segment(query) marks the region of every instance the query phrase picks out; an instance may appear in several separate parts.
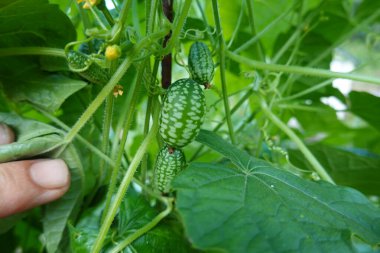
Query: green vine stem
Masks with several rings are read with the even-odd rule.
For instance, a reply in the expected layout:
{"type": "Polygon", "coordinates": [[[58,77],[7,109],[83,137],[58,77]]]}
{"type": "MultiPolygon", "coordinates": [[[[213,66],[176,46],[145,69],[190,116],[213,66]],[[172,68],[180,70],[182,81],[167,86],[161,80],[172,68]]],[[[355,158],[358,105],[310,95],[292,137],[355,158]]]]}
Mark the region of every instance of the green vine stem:
{"type": "Polygon", "coordinates": [[[213,32],[211,27],[208,23],[207,18],[205,12],[205,11],[202,7],[200,0],[196,0],[196,3],[200,13],[201,13],[202,19],[202,20],[207,28],[206,33],[209,40],[213,46],[215,45],[215,41],[213,36],[213,32]]]}
{"type": "MultiPolygon", "coordinates": [[[[161,62],[161,86],[165,89],[169,89],[167,88],[171,85],[172,75],[172,52],[170,51],[167,55],[163,55],[161,62]]],[[[173,1],[171,0],[162,0],[162,6],[163,12],[166,18],[171,22],[173,21],[173,1]]],[[[170,39],[171,35],[171,30],[165,37],[163,41],[163,47],[166,47],[167,44],[170,39]]]]}
{"type": "Polygon", "coordinates": [[[162,53],[162,55],[165,55],[171,52],[172,48],[174,47],[181,32],[188,14],[192,1],[193,0],[185,0],[185,2],[181,12],[179,16],[178,14],[175,19],[173,28],[174,27],[171,37],[162,53]]]}
{"type": "MultiPolygon", "coordinates": [[[[248,16],[248,18],[251,30],[252,36],[255,37],[257,33],[256,32],[254,17],[254,12],[253,5],[251,1],[252,0],[246,0],[248,16]]],[[[259,60],[263,60],[265,56],[264,55],[263,48],[259,40],[255,44],[255,50],[256,50],[255,54],[258,56],[259,60]]]]}
{"type": "Polygon", "coordinates": [[[135,82],[131,85],[129,94],[127,99],[129,102],[127,106],[128,110],[127,115],[123,123],[123,127],[122,136],[120,140],[119,147],[116,157],[115,166],[113,167],[111,176],[106,197],[105,207],[103,212],[101,221],[103,222],[108,212],[111,201],[116,188],[117,180],[119,173],[124,152],[125,143],[126,143],[131,123],[135,112],[135,108],[137,103],[138,95],[141,85],[142,77],[144,73],[146,65],[144,61],[139,67],[138,73],[138,77],[135,82]]]}
{"type": "Polygon", "coordinates": [[[274,27],[277,23],[282,22],[283,22],[284,18],[288,15],[293,8],[293,6],[289,6],[291,7],[286,10],[280,15],[270,23],[262,30],[256,34],[257,35],[247,41],[239,47],[233,51],[235,52],[233,53],[237,53],[244,50],[248,48],[253,44],[257,42],[264,34],[274,27]]]}
{"type": "Polygon", "coordinates": [[[12,47],[10,48],[4,48],[0,49],[0,57],[8,56],[23,55],[38,55],[53,56],[67,58],[63,49],[56,48],[38,47],[12,47]]]}
{"type": "Polygon", "coordinates": [[[164,198],[166,206],[165,210],[159,213],[155,218],[145,225],[126,238],[110,251],[110,253],[116,253],[121,251],[135,240],[150,230],[154,227],[164,218],[171,213],[171,212],[173,208],[173,203],[174,199],[172,198],[164,198]]]}
{"type": "Polygon", "coordinates": [[[103,14],[109,24],[109,25],[113,26],[115,23],[115,22],[111,14],[106,6],[106,5],[105,1],[102,1],[97,5],[96,6],[103,14]]]}
{"type": "Polygon", "coordinates": [[[155,16],[158,3],[158,0],[146,0],[146,16],[148,19],[146,23],[146,34],[149,34],[153,32],[154,30],[154,23],[156,15],[155,16]]]}
{"type": "Polygon", "coordinates": [[[153,43],[158,39],[164,37],[169,29],[169,27],[164,27],[163,29],[144,38],[135,46],[134,50],[129,57],[124,60],[120,65],[114,74],[109,81],[103,88],[85,111],[67,134],[65,137],[64,142],[67,143],[71,142],[75,136],[88,121],[104,101],[108,95],[112,92],[114,87],[118,83],[134,61],[135,57],[139,55],[143,48],[153,43]]]}
{"type": "Polygon", "coordinates": [[[66,134],[65,141],[67,143],[71,142],[74,137],[87,122],[104,101],[108,95],[112,92],[115,85],[119,82],[122,77],[132,64],[132,56],[124,60],[119,67],[115,73],[107,84],[99,93],[95,99],[93,100],[89,106],[74,125],[70,131],[66,134]]]}
{"type": "Polygon", "coordinates": [[[303,96],[313,92],[331,84],[333,80],[331,79],[327,79],[329,80],[326,80],[309,88],[297,93],[290,96],[278,99],[277,102],[282,102],[292,100],[303,96]]]}
{"type": "MultiPolygon", "coordinates": [[[[147,104],[145,118],[144,127],[144,131],[143,132],[145,137],[148,134],[149,130],[151,113],[153,108],[152,109],[153,101],[153,96],[149,93],[147,104]]],[[[156,82],[156,78],[158,71],[160,62],[159,58],[156,58],[153,67],[150,84],[149,85],[149,91],[153,90],[155,88],[156,82]]],[[[141,165],[141,180],[144,184],[146,181],[146,175],[148,168],[148,155],[145,155],[141,165]]]]}
{"type": "Polygon", "coordinates": [[[228,96],[225,73],[225,43],[222,31],[220,20],[218,2],[217,0],[212,0],[213,11],[216,29],[217,34],[219,42],[219,55],[220,73],[222,89],[223,98],[226,117],[227,124],[231,141],[234,145],[235,139],[232,122],[228,97],[228,96]]]}
{"type": "MultiPolygon", "coordinates": [[[[227,45],[228,50],[231,47],[235,41],[235,37],[236,38],[241,27],[242,21],[244,16],[245,6],[245,2],[247,1],[242,1],[239,15],[236,23],[235,26],[234,30],[231,36],[227,45]]],[[[199,4],[199,1],[198,2],[199,4]]]]}
{"type": "MultiPolygon", "coordinates": [[[[102,135],[101,144],[101,149],[103,153],[108,154],[109,150],[109,145],[110,145],[109,141],[110,131],[112,123],[113,112],[114,102],[114,96],[112,92],[111,92],[106,99],[104,109],[103,116],[102,135]]],[[[98,184],[102,184],[105,178],[105,164],[103,160],[99,162],[99,176],[97,179],[98,184]]],[[[115,61],[110,62],[110,67],[109,71],[111,77],[117,66],[115,61]]]]}
{"type": "MultiPolygon", "coordinates": [[[[93,246],[92,253],[98,253],[101,249],[106,236],[113,221],[124,196],[140,163],[150,144],[153,141],[157,134],[158,128],[158,113],[154,113],[153,125],[148,135],[147,135],[137,151],[129,166],[128,170],[124,176],[113,201],[101,227],[98,235],[95,241],[93,246]]],[[[157,103],[154,108],[159,109],[157,103]]],[[[158,103],[158,101],[155,102],[158,103]]]]}
{"type": "Polygon", "coordinates": [[[269,120],[279,128],[294,142],[305,157],[309,162],[316,172],[320,177],[322,179],[333,184],[335,184],[333,180],[324,168],[310,151],[298,136],[285,124],[274,114],[273,114],[264,100],[265,99],[261,99],[261,108],[264,113],[269,120]]]}
{"type": "MultiPolygon", "coordinates": [[[[113,166],[114,166],[114,161],[111,159],[105,154],[100,150],[89,142],[84,138],[78,134],[75,138],[91,151],[97,156],[101,159],[105,161],[108,165],[113,166]]],[[[33,105],[34,108],[40,112],[49,119],[63,129],[63,130],[68,131],[70,130],[70,127],[65,124],[57,118],[48,112],[43,109],[38,107],[35,105],[33,105]]]]}
{"type": "Polygon", "coordinates": [[[289,66],[277,64],[269,64],[249,59],[245,57],[241,56],[227,50],[227,56],[233,60],[237,62],[245,64],[250,67],[257,69],[267,70],[277,72],[293,73],[298,74],[310,76],[314,76],[324,78],[340,78],[353,80],[363,82],[371,83],[380,85],[380,78],[366,76],[358,74],[348,73],[335,72],[327,70],[307,67],[295,66],[289,66]]]}
{"type": "MultiPolygon", "coordinates": [[[[112,121],[113,112],[114,100],[114,96],[111,92],[106,99],[105,104],[103,119],[102,132],[101,149],[103,153],[108,154],[109,148],[109,138],[112,121]]],[[[100,179],[101,183],[104,179],[104,173],[105,165],[104,161],[100,161],[99,165],[100,179]]]]}
{"type": "Polygon", "coordinates": [[[132,0],[125,0],[127,1],[123,1],[123,3],[121,9],[119,13],[119,17],[117,22],[116,23],[112,28],[112,37],[113,37],[111,42],[117,45],[121,34],[121,31],[123,31],[124,26],[127,20],[129,10],[130,10],[132,2],[132,0]]]}

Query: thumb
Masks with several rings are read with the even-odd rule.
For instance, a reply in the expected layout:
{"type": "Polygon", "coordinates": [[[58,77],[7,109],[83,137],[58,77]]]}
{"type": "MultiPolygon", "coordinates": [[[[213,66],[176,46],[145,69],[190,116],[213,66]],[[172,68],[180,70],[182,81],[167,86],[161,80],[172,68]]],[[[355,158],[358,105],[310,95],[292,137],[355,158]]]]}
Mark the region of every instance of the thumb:
{"type": "Polygon", "coordinates": [[[37,160],[27,160],[0,164],[0,218],[29,209],[36,206],[52,201],[60,197],[66,192],[69,187],[70,181],[69,171],[64,161],[60,159],[41,159],[37,160]]]}
{"type": "MultiPolygon", "coordinates": [[[[28,160],[4,163],[0,163],[0,218],[29,209],[36,206],[52,201],[60,197],[66,192],[69,187],[70,181],[70,177],[68,169],[64,161],[60,159],[41,159],[37,160],[28,160]]],[[[15,138],[13,132],[7,125],[0,123],[0,145],[7,144],[13,142],[15,138]]]]}

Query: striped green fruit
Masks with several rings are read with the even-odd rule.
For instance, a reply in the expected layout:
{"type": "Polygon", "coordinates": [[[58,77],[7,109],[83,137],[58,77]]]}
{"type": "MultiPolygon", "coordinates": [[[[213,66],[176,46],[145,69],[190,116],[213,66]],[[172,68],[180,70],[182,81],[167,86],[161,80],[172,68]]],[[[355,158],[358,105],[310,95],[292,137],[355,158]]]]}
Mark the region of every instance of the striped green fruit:
{"type": "Polygon", "coordinates": [[[173,179],[186,165],[185,155],[181,149],[173,149],[165,145],[160,151],[157,157],[154,172],[154,188],[160,191],[160,192],[167,193],[171,191],[171,183],[173,179]]]}
{"type": "Polygon", "coordinates": [[[192,80],[193,79],[199,83],[208,87],[213,79],[214,73],[214,64],[212,58],[211,52],[205,44],[201,42],[196,42],[192,44],[190,49],[188,61],[188,65],[192,80]]]}
{"type": "Polygon", "coordinates": [[[202,123],[203,123],[206,105],[204,92],[202,88],[198,83],[191,79],[179,79],[170,86],[164,99],[160,116],[160,126],[159,128],[160,134],[164,141],[166,143],[171,147],[180,148],[185,146],[195,139],[199,132],[202,123]]]}
{"type": "Polygon", "coordinates": [[[107,71],[97,64],[98,63],[93,62],[89,56],[78,51],[70,50],[67,54],[67,60],[69,67],[72,71],[77,73],[85,79],[91,82],[96,84],[105,85],[109,81],[110,77],[107,71]]]}

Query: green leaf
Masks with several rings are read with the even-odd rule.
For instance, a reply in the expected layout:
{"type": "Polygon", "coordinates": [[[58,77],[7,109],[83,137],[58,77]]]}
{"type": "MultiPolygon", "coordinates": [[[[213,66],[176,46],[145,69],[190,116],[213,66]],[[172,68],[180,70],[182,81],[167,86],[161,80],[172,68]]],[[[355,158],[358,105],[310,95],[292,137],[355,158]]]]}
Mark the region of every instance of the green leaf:
{"type": "Polygon", "coordinates": [[[182,226],[178,220],[174,219],[167,218],[158,224],[158,225],[143,236],[137,239],[131,246],[138,252],[151,253],[165,253],[169,252],[182,253],[199,252],[191,247],[190,243],[186,240],[182,226]]]}
{"type": "MultiPolygon", "coordinates": [[[[318,145],[308,147],[322,165],[329,173],[337,184],[348,186],[355,188],[366,194],[373,195],[380,195],[380,158],[375,158],[367,157],[331,147],[318,145]]],[[[299,151],[291,150],[289,153],[291,162],[298,167],[306,169],[312,169],[312,168],[303,157],[299,151]]]]}
{"type": "Polygon", "coordinates": [[[351,232],[372,244],[380,243],[380,210],[372,205],[364,195],[350,188],[332,185],[325,182],[313,182],[302,179],[285,171],[279,170],[268,163],[254,158],[224,141],[214,133],[202,130],[197,140],[202,143],[221,153],[231,160],[239,169],[234,169],[224,165],[204,163],[193,163],[177,177],[173,184],[177,191],[177,208],[184,222],[187,233],[194,245],[202,249],[219,249],[229,252],[356,252],[351,242],[351,232]]]}
{"type": "Polygon", "coordinates": [[[25,213],[21,213],[0,219],[0,235],[5,233],[9,230],[19,221],[25,216],[25,213]]]}
{"type": "MultiPolygon", "coordinates": [[[[4,0],[0,6],[0,48],[15,47],[24,47],[47,46],[59,48],[63,48],[68,42],[75,40],[76,32],[69,18],[59,9],[57,5],[52,5],[46,0],[18,0],[14,1],[4,0]]],[[[73,93],[83,87],[86,83],[79,81],[75,81],[61,75],[51,75],[41,71],[38,56],[10,56],[6,57],[1,57],[0,66],[0,79],[6,95],[16,101],[28,101],[45,109],[52,111],[57,110],[64,100],[73,93]]],[[[50,58],[50,62],[57,61],[55,58],[50,58]]],[[[36,52],[38,55],[38,48],[36,52]]]]}
{"type": "MultiPolygon", "coordinates": [[[[192,252],[191,246],[184,235],[183,228],[175,216],[168,216],[155,227],[140,237],[124,250],[124,252],[131,252],[127,250],[147,253],[150,252],[154,253],[165,252],[174,252],[179,253],[192,252]]],[[[152,207],[144,195],[140,194],[131,188],[122,202],[117,219],[117,235],[118,241],[121,241],[148,223],[156,217],[159,212],[161,202],[159,202],[156,208],[152,207]]]]}
{"type": "MultiPolygon", "coordinates": [[[[269,4],[265,1],[254,1],[253,6],[254,14],[254,18],[256,33],[258,33],[265,29],[272,22],[286,10],[287,10],[293,6],[294,9],[294,1],[288,1],[274,0],[269,4]]],[[[292,23],[291,18],[293,11],[293,9],[284,19],[277,23],[271,28],[270,32],[267,32],[262,36],[261,41],[268,55],[272,55],[273,45],[277,38],[280,34],[286,31],[290,28],[292,23]]]]}
{"type": "Polygon", "coordinates": [[[10,144],[0,146],[0,162],[4,162],[18,159],[31,157],[46,153],[54,149],[61,143],[63,134],[60,130],[41,122],[24,119],[14,114],[0,113],[0,122],[4,123],[11,127],[15,132],[17,138],[16,141],[10,144]]]}
{"type": "Polygon", "coordinates": [[[94,244],[98,234],[98,231],[90,228],[90,229],[86,228],[78,229],[71,225],[69,225],[70,241],[70,246],[71,252],[80,253],[87,253],[91,252],[91,249],[93,245],[94,244]]]}
{"type": "Polygon", "coordinates": [[[75,30],[70,20],[63,12],[59,10],[58,6],[49,4],[47,0],[2,0],[0,6],[0,47],[40,46],[53,46],[62,48],[67,42],[75,40],[76,34],[75,30]]]}
{"type": "MultiPolygon", "coordinates": [[[[100,227],[100,221],[101,217],[104,207],[105,202],[100,202],[97,206],[90,208],[86,209],[81,216],[75,227],[69,223],[70,244],[71,248],[71,252],[81,252],[85,253],[90,252],[95,241],[97,237],[100,227]]],[[[109,235],[106,238],[106,243],[108,243],[111,238],[109,235]]]]}
{"type": "Polygon", "coordinates": [[[55,253],[62,239],[65,235],[64,232],[67,226],[67,223],[70,218],[75,220],[76,214],[75,207],[80,207],[83,185],[84,176],[80,170],[82,166],[73,153],[73,149],[68,148],[68,150],[63,153],[62,157],[65,161],[70,169],[71,178],[70,187],[63,197],[47,205],[45,210],[45,214],[43,220],[43,229],[46,242],[46,248],[48,253],[55,253]]]}
{"type": "Polygon", "coordinates": [[[118,216],[117,215],[118,221],[118,232],[120,236],[131,231],[138,229],[142,227],[152,220],[158,213],[154,208],[152,208],[145,198],[141,195],[138,195],[134,190],[129,190],[128,193],[122,202],[118,216]]]}
{"type": "Polygon", "coordinates": [[[37,69],[31,69],[21,75],[19,74],[9,75],[2,75],[0,72],[0,78],[2,79],[5,93],[9,98],[16,102],[23,101],[27,101],[40,107],[48,111],[52,112],[56,111],[69,96],[86,86],[87,83],[79,80],[75,80],[58,74],[53,74],[47,75],[37,69]]]}
{"type": "Polygon", "coordinates": [[[355,114],[357,115],[366,121],[373,127],[380,131],[380,118],[378,115],[378,108],[380,108],[380,98],[378,97],[365,92],[363,92],[353,91],[349,93],[350,105],[350,111],[355,114]]]}

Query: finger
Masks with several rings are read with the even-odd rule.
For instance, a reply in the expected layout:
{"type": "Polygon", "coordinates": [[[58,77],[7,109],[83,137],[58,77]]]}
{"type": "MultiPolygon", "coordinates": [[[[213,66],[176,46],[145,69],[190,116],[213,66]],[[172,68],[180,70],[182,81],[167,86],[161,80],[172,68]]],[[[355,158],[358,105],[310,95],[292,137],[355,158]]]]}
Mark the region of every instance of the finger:
{"type": "Polygon", "coordinates": [[[13,131],[6,125],[2,123],[0,123],[0,145],[7,144],[14,142],[15,138],[13,131]]]}
{"type": "Polygon", "coordinates": [[[0,165],[0,218],[29,209],[36,206],[52,201],[60,197],[66,192],[69,187],[70,181],[70,177],[68,169],[64,161],[60,159],[41,159],[37,160],[28,160],[4,163],[0,165]]]}

